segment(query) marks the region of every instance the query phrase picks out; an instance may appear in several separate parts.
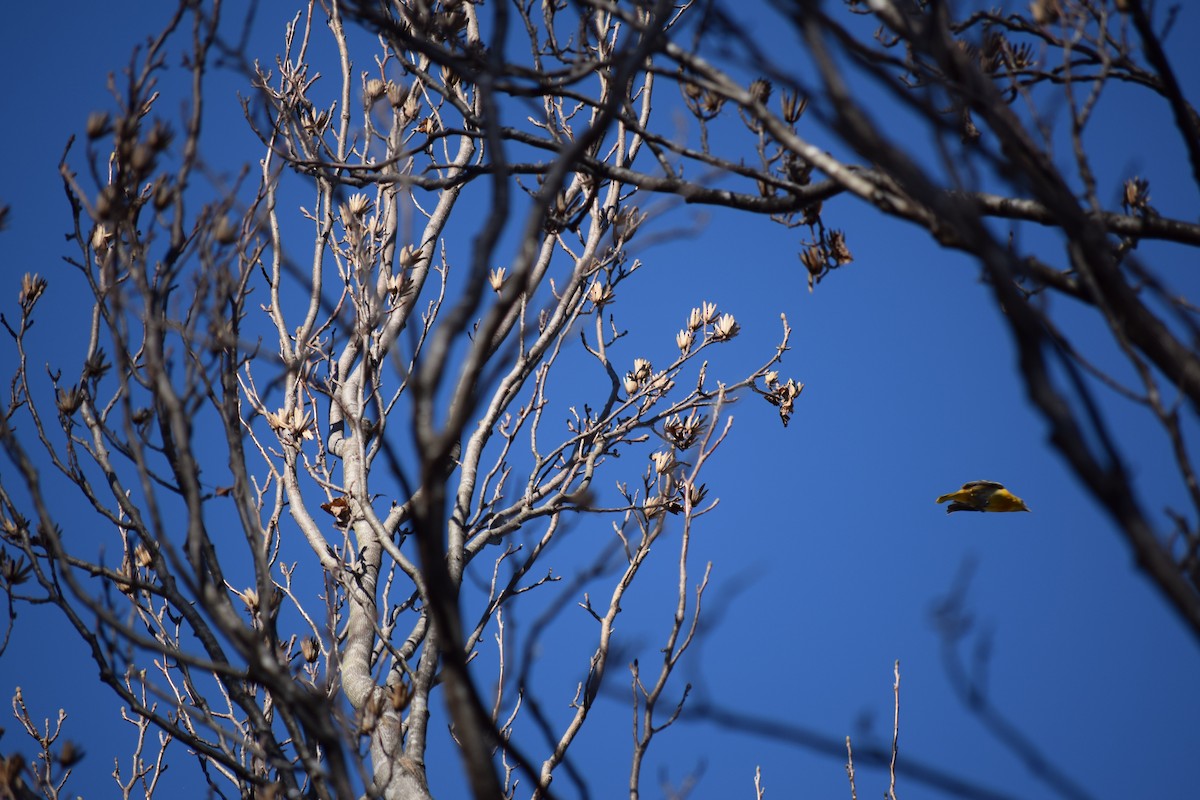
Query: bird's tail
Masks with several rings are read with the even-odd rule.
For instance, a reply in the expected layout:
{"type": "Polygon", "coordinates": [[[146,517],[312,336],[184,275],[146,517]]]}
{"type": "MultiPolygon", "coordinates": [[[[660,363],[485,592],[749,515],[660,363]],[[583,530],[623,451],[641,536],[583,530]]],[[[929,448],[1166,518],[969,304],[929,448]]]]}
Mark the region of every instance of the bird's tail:
{"type": "Polygon", "coordinates": [[[954,499],[955,492],[950,494],[939,496],[936,500],[936,504],[941,504],[953,499],[954,499]]]}

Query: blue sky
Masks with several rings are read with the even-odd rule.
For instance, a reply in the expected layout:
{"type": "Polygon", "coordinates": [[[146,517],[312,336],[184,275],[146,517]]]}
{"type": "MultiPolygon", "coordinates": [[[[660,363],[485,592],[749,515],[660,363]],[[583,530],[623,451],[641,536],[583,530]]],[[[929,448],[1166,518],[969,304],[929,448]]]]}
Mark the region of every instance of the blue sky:
{"type": "MultiPolygon", "coordinates": [[[[736,315],[744,332],[717,355],[714,371],[758,364],[778,340],[780,312],[795,330],[781,372],[807,384],[789,428],[782,429],[774,407],[748,396],[734,407],[735,429],[704,478],[721,503],[693,536],[693,564],[715,563],[708,605],[714,624],[680,675],[721,704],[866,746],[890,737],[893,661],[901,660],[901,759],[919,760],[1020,798],[1050,795],[968,712],[949,687],[930,610],[968,562],[974,564],[968,602],[978,631],[990,633],[988,698],[1063,772],[1094,797],[1186,795],[1192,788],[1200,656],[1194,639],[1136,570],[1127,547],[1047,443],[1044,426],[1023,394],[1006,328],[974,264],[847,198],[826,205],[826,223],[847,230],[855,261],[808,292],[794,233],[762,221],[715,211],[675,211],[663,224],[681,225],[689,212],[704,215],[700,231],[638,252],[647,265],[622,311],[631,335],[618,345],[617,360],[668,353],[687,310],[707,299],[736,315]],[[945,515],[933,498],[975,478],[1002,481],[1029,503],[1032,515],[945,515]]],[[[61,261],[69,217],[56,167],[68,135],[80,134],[89,111],[111,107],[104,75],[128,63],[129,48],[161,23],[156,3],[78,4],[69,11],[27,2],[0,35],[10,121],[0,134],[11,157],[0,199],[12,205],[10,230],[0,235],[6,267],[0,278],[4,312],[12,315],[21,274],[35,270],[51,280],[41,319],[44,356],[68,362],[81,348],[81,282],[61,261]]],[[[71,789],[86,796],[107,796],[113,757],[123,757],[128,738],[81,647],[50,648],[47,640],[58,624],[46,610],[21,608],[13,641],[0,664],[0,695],[19,685],[36,717],[69,711],[68,734],[89,750],[71,789]]],[[[661,771],[675,784],[703,764],[697,797],[751,795],[756,765],[772,796],[846,796],[846,779],[839,761],[772,741],[725,732],[708,723],[680,724],[655,743],[645,789],[661,771]]],[[[1094,145],[1115,154],[1098,162],[1108,186],[1137,173],[1152,178],[1153,203],[1168,215],[1194,219],[1197,188],[1180,179],[1181,156],[1163,108],[1130,105],[1118,91],[1101,109],[1113,120],[1094,145]],[[1130,147],[1128,118],[1136,116],[1139,146],[1130,147]]],[[[1109,396],[1103,405],[1152,512],[1184,498],[1165,444],[1133,405],[1109,396]]],[[[607,689],[609,706],[576,751],[597,798],[624,791],[627,759],[602,754],[627,752],[627,675],[617,663],[607,689]]],[[[673,542],[668,538],[654,577],[630,596],[621,632],[644,663],[652,659],[673,612],[673,542]]],[[[208,150],[222,169],[259,157],[235,103],[241,77],[220,71],[212,75],[208,150]]],[[[1096,324],[1056,298],[1069,332],[1112,366],[1112,353],[1096,324]]],[[[1183,76],[1200,75],[1186,43],[1200,28],[1195,12],[1184,7],[1171,42],[1183,76]]],[[[1191,260],[1164,252],[1159,263],[1168,281],[1193,299],[1198,285],[1191,260]]],[[[283,14],[263,12],[253,41],[263,62],[279,51],[283,14]]],[[[580,667],[551,654],[538,672],[567,685],[580,667]]],[[[860,767],[857,791],[866,798],[887,789],[883,773],[860,767]]],[[[587,552],[603,531],[583,523],[564,546],[587,552]]],[[[456,770],[430,772],[439,797],[459,796],[456,770]]],[[[28,749],[11,719],[0,749],[28,749]]],[[[896,791],[907,798],[939,796],[903,778],[896,791]]],[[[563,652],[573,646],[574,620],[562,620],[563,652]]],[[[172,117],[177,100],[167,95],[159,111],[172,117]]],[[[186,755],[177,750],[175,771],[186,772],[186,755]]]]}

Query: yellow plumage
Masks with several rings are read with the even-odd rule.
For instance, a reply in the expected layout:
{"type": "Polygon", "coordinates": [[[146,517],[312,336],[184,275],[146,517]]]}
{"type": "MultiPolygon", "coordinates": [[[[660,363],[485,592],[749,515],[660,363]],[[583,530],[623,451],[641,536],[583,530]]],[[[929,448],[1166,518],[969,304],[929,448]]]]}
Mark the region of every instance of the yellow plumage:
{"type": "Polygon", "coordinates": [[[1030,511],[1023,500],[1010,492],[1000,483],[989,481],[973,481],[964,484],[959,490],[939,497],[935,501],[939,504],[951,501],[951,505],[947,509],[947,514],[957,511],[1002,512],[1030,511]]]}

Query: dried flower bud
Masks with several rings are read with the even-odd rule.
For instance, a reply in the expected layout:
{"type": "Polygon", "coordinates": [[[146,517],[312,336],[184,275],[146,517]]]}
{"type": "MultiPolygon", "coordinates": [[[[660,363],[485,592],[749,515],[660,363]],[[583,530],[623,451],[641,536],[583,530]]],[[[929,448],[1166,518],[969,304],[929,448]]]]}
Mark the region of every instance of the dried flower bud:
{"type": "Polygon", "coordinates": [[[122,563],[113,580],[119,591],[130,597],[134,597],[137,591],[130,579],[133,573],[133,566],[127,554],[123,559],[122,563]]]}
{"type": "Polygon", "coordinates": [[[818,246],[813,245],[809,247],[801,253],[800,258],[802,263],[809,272],[814,275],[820,275],[827,267],[824,255],[818,246]]]}
{"type": "Polygon", "coordinates": [[[688,450],[696,444],[701,431],[707,424],[707,417],[699,414],[693,409],[685,419],[676,414],[664,422],[664,436],[679,450],[688,450]]]}
{"type": "Polygon", "coordinates": [[[312,635],[301,640],[300,646],[302,656],[307,663],[314,663],[320,655],[320,646],[318,640],[312,635]]]}
{"type": "Polygon", "coordinates": [[[714,325],[713,338],[717,341],[727,341],[735,337],[740,331],[740,327],[736,321],[732,314],[726,313],[718,319],[714,325]]]}
{"type": "Polygon", "coordinates": [[[405,245],[397,256],[397,260],[402,267],[409,268],[416,264],[419,259],[419,252],[410,245],[405,245]]]}
{"type": "Polygon", "coordinates": [[[627,394],[631,396],[635,394],[639,387],[639,383],[633,375],[632,373],[626,373],[623,383],[624,388],[627,394]]]}
{"type": "Polygon", "coordinates": [[[80,388],[76,385],[68,389],[58,388],[56,395],[56,404],[59,411],[66,416],[71,416],[79,409],[82,404],[84,396],[80,388]]]}
{"type": "Polygon", "coordinates": [[[161,174],[154,184],[152,201],[156,210],[161,211],[165,210],[174,200],[174,191],[167,176],[161,174]]]}
{"type": "Polygon", "coordinates": [[[713,91],[706,91],[701,101],[700,106],[703,112],[710,115],[716,115],[722,108],[726,99],[725,97],[713,91]]]}
{"type": "Polygon", "coordinates": [[[119,188],[112,185],[107,185],[102,188],[97,196],[94,206],[97,218],[101,220],[114,219],[122,214],[124,207],[119,188]]]}
{"type": "Polygon", "coordinates": [[[216,242],[222,245],[228,245],[234,242],[238,239],[239,233],[238,227],[233,223],[227,215],[221,215],[215,222],[213,226],[213,236],[216,242]]]}
{"type": "Polygon", "coordinates": [[[651,393],[658,395],[663,395],[670,391],[676,385],[669,378],[665,370],[654,375],[648,382],[648,388],[651,393]]]}
{"type": "Polygon", "coordinates": [[[389,80],[386,85],[385,89],[389,104],[394,108],[399,108],[406,102],[408,93],[404,88],[395,82],[389,80]]]}
{"type": "Polygon", "coordinates": [[[1149,208],[1149,181],[1139,177],[1127,179],[1124,183],[1124,189],[1123,204],[1127,211],[1141,211],[1149,208]]]}
{"type": "Polygon", "coordinates": [[[97,111],[89,114],[86,124],[86,133],[89,139],[95,140],[107,134],[110,129],[110,117],[107,112],[97,111]]]}
{"type": "Polygon", "coordinates": [[[87,380],[101,377],[109,371],[111,364],[106,361],[106,355],[103,349],[97,349],[85,362],[83,369],[83,378],[87,380]]]}
{"type": "Polygon", "coordinates": [[[694,334],[692,330],[688,329],[683,329],[677,332],[676,339],[676,343],[680,351],[685,354],[691,349],[694,341],[694,334]]]}
{"type": "Polygon", "coordinates": [[[641,213],[637,206],[630,206],[620,210],[613,220],[614,235],[618,241],[623,243],[631,240],[638,229],[649,215],[641,213]]]}
{"type": "Polygon", "coordinates": [[[669,503],[667,499],[660,495],[655,495],[648,498],[644,503],[643,510],[648,519],[653,519],[661,515],[668,509],[669,503]]]}
{"type": "Polygon", "coordinates": [[[130,161],[130,167],[136,175],[142,176],[146,175],[152,171],[156,160],[156,151],[146,143],[143,143],[134,148],[130,161]]]}
{"type": "Polygon", "coordinates": [[[810,292],[812,292],[816,282],[818,282],[826,270],[827,266],[825,257],[823,253],[816,245],[809,247],[800,253],[800,260],[808,272],[808,287],[810,292]]]}
{"type": "Polygon", "coordinates": [[[804,387],[804,383],[799,383],[790,378],[785,385],[776,385],[773,391],[765,396],[766,400],[779,408],[779,413],[783,424],[786,428],[794,410],[794,401],[801,393],[804,387]]]}
{"type": "Polygon", "coordinates": [[[166,149],[170,144],[173,138],[173,134],[168,126],[161,121],[156,121],[147,134],[145,141],[147,145],[155,151],[160,152],[166,149]]]}
{"type": "Polygon", "coordinates": [[[142,568],[148,568],[152,562],[152,555],[149,549],[142,543],[138,543],[134,549],[134,559],[138,566],[142,568]]]}
{"type": "Polygon", "coordinates": [[[402,297],[409,292],[411,287],[408,276],[403,274],[387,276],[385,288],[388,293],[393,299],[402,297]]]}
{"type": "Polygon", "coordinates": [[[506,267],[499,267],[489,271],[488,280],[491,287],[498,295],[501,292],[504,284],[506,267]]]}
{"type": "Polygon", "coordinates": [[[769,388],[775,388],[778,384],[778,371],[774,370],[769,370],[764,376],[764,381],[769,388]]]}
{"type": "Polygon", "coordinates": [[[397,711],[402,711],[408,707],[413,695],[411,688],[403,680],[399,680],[389,686],[389,690],[388,699],[393,709],[397,711]]]}
{"type": "Polygon", "coordinates": [[[651,453],[650,458],[654,464],[655,470],[658,474],[662,475],[669,474],[677,464],[673,451],[667,450],[663,450],[651,453]]]}
{"type": "Polygon", "coordinates": [[[830,255],[839,266],[853,261],[853,258],[846,244],[844,231],[838,230],[831,230],[827,237],[827,245],[830,255]]]}
{"type": "Polygon", "coordinates": [[[632,373],[633,377],[640,383],[648,379],[652,373],[652,365],[649,360],[641,358],[635,358],[632,373]]]}
{"type": "Polygon", "coordinates": [[[361,218],[371,208],[371,201],[364,193],[357,193],[350,196],[347,201],[345,208],[348,209],[349,213],[355,217],[361,218]]]}
{"type": "Polygon", "coordinates": [[[324,134],[333,118],[330,110],[326,109],[319,112],[314,117],[310,116],[305,126],[306,131],[316,136],[320,136],[324,134]]]}
{"type": "Polygon", "coordinates": [[[802,157],[789,152],[785,154],[783,164],[784,172],[790,180],[802,186],[806,186],[810,183],[813,170],[813,165],[802,157]]]}
{"type": "Polygon", "coordinates": [[[589,288],[587,297],[597,308],[601,308],[614,300],[614,292],[610,286],[597,280],[592,283],[589,288]]]}
{"type": "Polygon", "coordinates": [[[9,588],[14,587],[26,582],[32,573],[32,565],[25,563],[23,555],[12,559],[6,552],[0,551],[0,587],[9,588]]]}
{"type": "Polygon", "coordinates": [[[784,90],[781,99],[781,105],[784,118],[789,124],[795,124],[803,114],[807,106],[808,102],[808,98],[800,98],[795,94],[784,90]]]}
{"type": "Polygon", "coordinates": [[[240,596],[248,610],[252,612],[257,612],[259,605],[259,596],[257,592],[254,588],[247,588],[240,596]]]}
{"type": "Polygon", "coordinates": [[[765,104],[769,99],[772,89],[771,83],[764,79],[760,78],[752,81],[749,87],[749,93],[753,101],[765,104]]]}
{"type": "Polygon", "coordinates": [[[387,90],[387,86],[384,81],[378,78],[372,78],[366,82],[365,90],[365,94],[368,103],[373,103],[385,94],[387,90]]]}
{"type": "Polygon", "coordinates": [[[108,250],[114,237],[110,226],[105,223],[100,223],[94,228],[90,239],[90,243],[93,249],[97,254],[102,255],[108,250]]]}
{"type": "Polygon", "coordinates": [[[31,309],[43,293],[47,285],[47,281],[35,273],[25,273],[23,277],[18,300],[21,307],[27,311],[31,309]]]}
{"type": "MultiPolygon", "coordinates": [[[[1032,20],[1038,25],[1047,25],[1052,24],[1060,18],[1061,10],[1058,0],[1034,0],[1030,5],[1032,20]]],[[[1121,8],[1125,4],[1124,0],[1117,0],[1116,5],[1118,11],[1124,11],[1128,8],[1121,8]]]]}
{"type": "Polygon", "coordinates": [[[415,85],[408,93],[401,110],[401,115],[405,121],[410,121],[414,119],[419,115],[421,107],[421,98],[415,85]]]}
{"type": "Polygon", "coordinates": [[[293,438],[306,439],[314,439],[312,427],[313,420],[310,414],[305,413],[302,404],[298,404],[290,413],[281,407],[277,412],[264,411],[264,416],[270,426],[279,433],[287,435],[293,438]]]}

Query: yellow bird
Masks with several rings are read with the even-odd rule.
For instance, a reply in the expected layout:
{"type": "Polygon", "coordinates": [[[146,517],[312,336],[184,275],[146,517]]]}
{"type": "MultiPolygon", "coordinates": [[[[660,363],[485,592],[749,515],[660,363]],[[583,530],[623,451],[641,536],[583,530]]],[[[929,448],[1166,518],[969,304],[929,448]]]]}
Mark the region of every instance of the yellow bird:
{"type": "Polygon", "coordinates": [[[939,504],[949,501],[953,501],[947,509],[947,514],[957,511],[1002,512],[1030,511],[1022,499],[1012,494],[1000,483],[989,481],[973,481],[964,484],[959,490],[939,497],[935,501],[939,504]]]}

